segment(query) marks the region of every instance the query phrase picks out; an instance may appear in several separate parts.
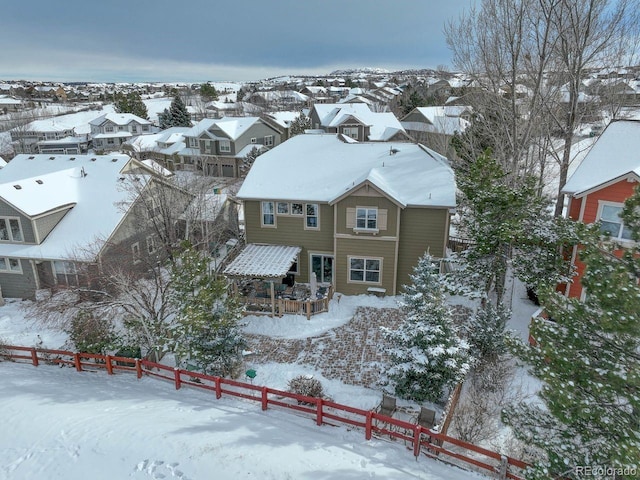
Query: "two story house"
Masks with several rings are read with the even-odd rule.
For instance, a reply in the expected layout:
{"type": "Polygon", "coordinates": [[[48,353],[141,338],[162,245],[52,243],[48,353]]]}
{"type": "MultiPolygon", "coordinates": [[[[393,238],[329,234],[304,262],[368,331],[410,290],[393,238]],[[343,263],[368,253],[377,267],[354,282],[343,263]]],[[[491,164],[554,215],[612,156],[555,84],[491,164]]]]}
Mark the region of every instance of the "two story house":
{"type": "Polygon", "coordinates": [[[415,141],[422,143],[444,155],[451,156],[453,152],[451,145],[451,140],[455,134],[462,134],[471,125],[472,107],[464,106],[445,105],[447,106],[416,107],[401,119],[401,123],[407,132],[415,141]]]}
{"type": "Polygon", "coordinates": [[[372,112],[367,104],[361,103],[353,103],[337,104],[315,104],[309,113],[312,129],[321,129],[328,133],[339,133],[361,142],[373,142],[408,141],[409,138],[401,124],[393,113],[387,112],[382,113],[372,112]]]}
{"type": "MultiPolygon", "coordinates": [[[[605,239],[614,242],[622,248],[631,240],[630,232],[626,228],[620,216],[625,200],[631,196],[640,183],[640,120],[618,120],[610,123],[566,183],[562,190],[568,199],[567,217],[587,224],[598,222],[605,239]]],[[[578,270],[573,282],[563,286],[565,294],[570,297],[582,298],[585,293],[580,282],[580,278],[584,271],[584,265],[579,259],[579,246],[574,246],[572,252],[572,261],[578,270]]],[[[618,255],[623,251],[619,248],[614,253],[618,255]]]]}
{"type": "Polygon", "coordinates": [[[89,122],[91,129],[91,135],[94,149],[98,151],[111,151],[120,149],[122,144],[132,137],[139,135],[149,134],[153,132],[152,125],[150,121],[129,113],[107,113],[89,122]]]}
{"type": "Polygon", "coordinates": [[[182,169],[196,169],[202,171],[205,175],[220,177],[240,177],[240,168],[247,154],[255,147],[263,149],[268,149],[280,144],[282,132],[276,128],[274,124],[268,123],[258,117],[226,117],[221,119],[204,119],[183,134],[185,143],[185,148],[177,154],[181,163],[175,168],[182,169]]]}
{"type": "Polygon", "coordinates": [[[89,137],[85,134],[77,133],[73,114],[59,117],[33,121],[23,126],[17,127],[11,130],[12,145],[15,153],[68,154],[79,154],[87,151],[89,137]]]}
{"type": "Polygon", "coordinates": [[[154,173],[139,162],[125,155],[98,156],[94,155],[22,155],[17,156],[0,171],[0,286],[3,297],[34,298],[36,290],[69,286],[84,286],[96,288],[94,283],[100,269],[108,265],[141,265],[146,257],[158,255],[158,243],[151,229],[142,228],[134,208],[138,199],[126,185],[131,181],[140,187],[135,192],[154,186],[154,173]]]}
{"type": "Polygon", "coordinates": [[[245,231],[248,248],[260,244],[274,248],[273,256],[261,249],[257,258],[250,262],[251,271],[269,260],[280,261],[287,255],[291,256],[290,274],[299,282],[315,281],[333,286],[335,291],[350,295],[372,292],[396,295],[410,280],[409,276],[420,257],[428,250],[435,258],[446,256],[450,217],[456,205],[456,185],[453,172],[446,158],[418,144],[404,143],[395,144],[350,142],[341,134],[309,133],[296,136],[257,158],[237,195],[244,205],[245,231]],[[282,246],[292,247],[285,251],[282,246]]]}

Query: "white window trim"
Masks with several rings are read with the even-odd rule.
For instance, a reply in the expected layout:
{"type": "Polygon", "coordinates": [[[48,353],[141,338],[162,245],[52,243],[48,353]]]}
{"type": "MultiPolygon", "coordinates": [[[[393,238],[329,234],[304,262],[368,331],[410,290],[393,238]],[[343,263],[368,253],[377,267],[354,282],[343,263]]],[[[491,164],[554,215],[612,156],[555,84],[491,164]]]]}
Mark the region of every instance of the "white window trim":
{"type": "Polygon", "coordinates": [[[320,204],[316,203],[303,203],[304,223],[304,230],[320,230],[320,204]],[[307,215],[307,205],[316,205],[316,216],[315,214],[316,222],[316,226],[314,227],[308,226],[307,219],[315,217],[307,215]]]}
{"type": "Polygon", "coordinates": [[[261,227],[266,228],[276,228],[277,224],[276,217],[277,219],[276,210],[276,202],[272,201],[260,201],[260,219],[261,227]],[[269,213],[265,213],[264,205],[269,203],[273,205],[272,206],[273,224],[264,224],[264,218],[265,214],[269,216],[269,213]]]}
{"type": "Polygon", "coordinates": [[[378,207],[371,207],[357,206],[355,214],[355,222],[356,226],[353,230],[356,232],[379,233],[378,223],[379,221],[379,211],[378,207]],[[357,227],[358,219],[358,210],[365,210],[365,227],[357,227]],[[375,211],[375,216],[376,228],[370,228],[366,225],[368,225],[368,219],[369,211],[375,211]]]}
{"type": "Polygon", "coordinates": [[[219,140],[218,145],[219,151],[222,153],[230,153],[231,151],[231,142],[228,140],[219,140]]]}
{"type": "Polygon", "coordinates": [[[357,256],[347,256],[347,284],[352,284],[382,285],[383,271],[383,257],[367,257],[357,256]],[[366,264],[367,260],[375,260],[379,261],[379,270],[377,270],[379,274],[379,278],[378,282],[367,281],[366,278],[367,269],[366,268],[366,264]],[[363,260],[364,262],[363,279],[362,281],[356,280],[351,280],[351,263],[352,259],[363,260]]]}
{"type": "Polygon", "coordinates": [[[274,135],[268,135],[264,137],[264,145],[267,146],[273,146],[274,144],[274,135]]]}
{"type": "Polygon", "coordinates": [[[4,242],[9,243],[25,243],[24,231],[23,231],[20,219],[19,217],[9,216],[0,217],[0,221],[2,220],[6,221],[7,231],[9,238],[8,240],[0,240],[0,243],[4,242]],[[22,240],[15,240],[13,237],[13,233],[11,229],[10,220],[17,220],[19,229],[22,240]]]}
{"type": "MultiPolygon", "coordinates": [[[[620,208],[624,208],[624,203],[608,201],[604,200],[598,200],[598,208],[596,218],[596,222],[601,222],[602,218],[601,217],[605,206],[620,208]]],[[[635,242],[631,239],[627,239],[617,236],[609,236],[608,239],[624,245],[631,245],[635,242]]],[[[620,220],[621,228],[619,232],[620,234],[624,229],[624,222],[622,218],[620,220]]],[[[605,235],[602,231],[602,236],[605,237],[605,235]]]]}
{"type": "Polygon", "coordinates": [[[6,267],[8,268],[4,269],[0,269],[0,273],[22,274],[23,274],[22,265],[21,266],[21,261],[19,258],[9,257],[0,257],[4,259],[6,267]],[[10,267],[10,260],[17,260],[18,264],[19,270],[12,270],[10,267]]]}

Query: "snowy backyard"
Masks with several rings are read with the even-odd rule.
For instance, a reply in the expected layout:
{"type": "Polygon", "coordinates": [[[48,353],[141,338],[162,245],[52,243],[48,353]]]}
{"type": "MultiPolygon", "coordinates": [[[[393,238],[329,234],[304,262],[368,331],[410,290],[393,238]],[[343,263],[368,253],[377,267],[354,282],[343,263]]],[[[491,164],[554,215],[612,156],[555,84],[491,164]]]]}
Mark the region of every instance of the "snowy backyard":
{"type": "MultiPolygon", "coordinates": [[[[366,442],[362,431],[325,425],[317,428],[312,419],[276,409],[261,411],[259,402],[249,402],[227,397],[217,400],[212,393],[186,389],[177,391],[167,382],[121,374],[107,376],[105,372],[77,374],[73,369],[0,362],[0,373],[4,386],[0,403],[5,413],[4,432],[0,444],[0,479],[54,478],[84,478],[89,473],[95,478],[234,478],[255,476],[262,478],[382,478],[463,479],[480,477],[425,457],[415,460],[409,448],[400,441],[376,438],[366,442]]],[[[330,344],[318,340],[340,339],[339,329],[348,327],[358,307],[388,309],[396,307],[396,299],[359,296],[333,300],[330,312],[314,316],[310,322],[304,316],[286,316],[282,318],[246,317],[244,331],[250,338],[264,336],[276,342],[298,342],[299,353],[293,361],[259,363],[260,352],[248,353],[246,367],[256,369],[255,384],[286,390],[288,381],[299,375],[312,375],[321,381],[326,394],[336,402],[364,409],[373,409],[380,403],[381,391],[362,386],[362,377],[346,383],[339,378],[345,375],[327,370],[322,349],[330,344]],[[308,347],[313,343],[321,347],[314,351],[308,347]]],[[[22,302],[14,301],[0,308],[0,339],[9,344],[33,346],[42,341],[43,346],[56,349],[64,345],[67,336],[23,317],[22,302]]],[[[525,338],[529,319],[536,307],[527,299],[522,285],[517,284],[512,292],[513,314],[511,328],[525,338]]]]}

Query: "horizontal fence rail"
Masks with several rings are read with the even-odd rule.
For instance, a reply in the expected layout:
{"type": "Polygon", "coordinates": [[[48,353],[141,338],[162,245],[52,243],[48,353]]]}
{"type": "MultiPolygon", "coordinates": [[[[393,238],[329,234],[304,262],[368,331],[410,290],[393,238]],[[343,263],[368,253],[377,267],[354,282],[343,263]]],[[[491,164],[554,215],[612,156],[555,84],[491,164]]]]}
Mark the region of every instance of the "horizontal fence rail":
{"type": "Polygon", "coordinates": [[[263,411],[271,406],[301,413],[315,419],[317,425],[349,426],[363,429],[367,441],[374,436],[404,441],[416,457],[423,455],[460,466],[473,466],[480,470],[502,478],[522,480],[522,472],[528,465],[521,461],[428,429],[420,425],[384,415],[372,410],[363,410],[320,398],[299,395],[294,393],[246,383],[230,379],[172,367],[142,359],[19,346],[0,345],[0,358],[17,362],[28,362],[37,367],[40,363],[73,367],[79,372],[104,370],[111,375],[118,371],[134,373],[141,379],[143,375],[172,382],[176,389],[187,386],[215,392],[216,400],[226,395],[259,402],[263,411]]]}

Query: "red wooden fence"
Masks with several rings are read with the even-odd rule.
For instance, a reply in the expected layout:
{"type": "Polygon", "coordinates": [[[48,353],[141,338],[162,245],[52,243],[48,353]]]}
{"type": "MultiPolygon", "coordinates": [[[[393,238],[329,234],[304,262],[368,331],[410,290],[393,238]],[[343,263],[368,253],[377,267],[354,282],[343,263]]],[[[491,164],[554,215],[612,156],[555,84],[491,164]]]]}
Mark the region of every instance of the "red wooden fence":
{"type": "Polygon", "coordinates": [[[27,361],[37,366],[42,363],[72,366],[79,372],[103,369],[112,375],[116,371],[135,372],[139,379],[144,375],[172,381],[178,390],[184,385],[214,391],[218,400],[223,394],[260,402],[263,411],[271,405],[303,413],[315,418],[317,426],[344,424],[364,429],[366,440],[371,439],[373,435],[404,441],[416,457],[421,454],[461,466],[472,465],[487,472],[498,473],[500,477],[518,480],[523,478],[512,469],[521,471],[527,467],[526,463],[425,428],[419,425],[383,415],[371,410],[364,410],[340,404],[324,399],[299,395],[293,393],[172,367],[144,360],[113,356],[17,346],[0,345],[0,358],[16,361],[27,361]],[[455,452],[449,445],[458,447],[455,452]]]}

